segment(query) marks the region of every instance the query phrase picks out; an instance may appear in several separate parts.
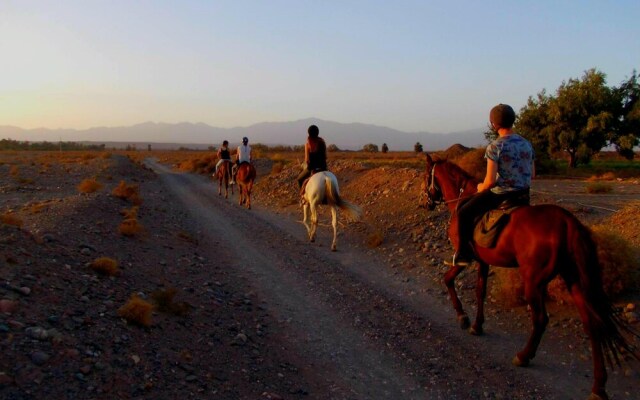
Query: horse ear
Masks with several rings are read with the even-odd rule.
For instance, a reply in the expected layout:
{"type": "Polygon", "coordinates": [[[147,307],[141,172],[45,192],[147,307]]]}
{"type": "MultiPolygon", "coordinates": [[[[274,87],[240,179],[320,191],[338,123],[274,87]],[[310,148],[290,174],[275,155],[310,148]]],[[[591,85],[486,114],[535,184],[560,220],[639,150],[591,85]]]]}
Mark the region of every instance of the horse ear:
{"type": "Polygon", "coordinates": [[[426,160],[428,164],[429,164],[433,163],[433,161],[430,155],[430,154],[425,152],[426,160]]]}

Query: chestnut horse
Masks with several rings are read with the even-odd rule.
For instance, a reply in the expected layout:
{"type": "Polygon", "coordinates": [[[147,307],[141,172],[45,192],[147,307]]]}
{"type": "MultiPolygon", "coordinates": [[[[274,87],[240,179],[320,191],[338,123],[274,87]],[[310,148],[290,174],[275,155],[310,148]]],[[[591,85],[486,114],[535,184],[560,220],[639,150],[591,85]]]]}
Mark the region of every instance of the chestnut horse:
{"type": "MultiPolygon", "coordinates": [[[[215,176],[218,182],[219,194],[220,195],[222,194],[222,190],[223,184],[225,189],[225,198],[228,198],[229,186],[231,171],[231,161],[227,160],[221,163],[215,176]]],[[[234,194],[233,184],[231,186],[231,193],[234,194]]]]}
{"type": "Polygon", "coordinates": [[[254,181],[256,177],[256,171],[254,166],[250,163],[244,162],[239,165],[238,170],[236,176],[236,181],[239,187],[239,204],[241,205],[246,204],[247,209],[251,209],[251,193],[254,181]]]}
{"type": "Polygon", "coordinates": [[[358,220],[361,216],[361,211],[360,207],[341,198],[337,179],[335,175],[328,171],[322,171],[314,174],[309,178],[304,189],[303,200],[303,223],[306,227],[310,242],[314,242],[315,240],[318,222],[318,216],[317,207],[322,204],[326,204],[331,207],[333,234],[333,239],[331,247],[332,252],[337,250],[337,212],[338,208],[344,210],[349,218],[353,220],[358,220]]]}
{"type": "MultiPolygon", "coordinates": [[[[477,311],[475,320],[469,331],[473,334],[483,334],[484,306],[489,265],[519,269],[524,286],[524,293],[530,309],[533,328],[525,347],[514,356],[513,365],[526,367],[534,357],[548,322],[548,317],[545,306],[545,294],[548,283],[558,274],[564,281],[582,318],[584,330],[590,339],[594,374],[592,392],[588,399],[608,399],[605,389],[607,378],[605,358],[611,367],[615,363],[619,365],[621,352],[628,352],[637,359],[638,355],[621,332],[638,337],[638,333],[625,324],[614,311],[604,291],[595,243],[589,230],[572,214],[559,206],[547,204],[521,207],[511,213],[510,219],[493,248],[484,248],[474,244],[475,255],[479,263],[476,289],[477,311]]],[[[449,236],[454,244],[457,240],[455,209],[460,200],[476,193],[478,182],[455,164],[444,160],[434,161],[427,153],[425,190],[422,194],[428,209],[433,210],[438,202],[446,204],[452,216],[449,228],[449,236]]],[[[462,329],[469,328],[469,319],[463,310],[455,289],[455,278],[464,268],[452,265],[445,275],[444,280],[462,329]]]]}

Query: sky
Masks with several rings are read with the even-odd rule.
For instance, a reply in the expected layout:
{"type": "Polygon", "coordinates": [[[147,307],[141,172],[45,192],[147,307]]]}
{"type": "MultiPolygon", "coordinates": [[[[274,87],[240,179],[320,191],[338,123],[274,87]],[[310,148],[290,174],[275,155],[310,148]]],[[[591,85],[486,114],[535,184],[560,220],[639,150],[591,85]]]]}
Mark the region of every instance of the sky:
{"type": "Polygon", "coordinates": [[[486,127],[489,109],[497,103],[508,103],[517,110],[543,89],[552,94],[566,80],[582,77],[585,71],[594,67],[607,75],[608,86],[617,86],[640,67],[640,2],[636,0],[438,1],[336,1],[326,0],[136,1],[104,0],[52,1],[1,0],[0,5],[0,125],[11,125],[29,129],[38,127],[83,129],[101,126],[126,126],[146,122],[200,122],[221,128],[243,127],[262,122],[290,121],[313,117],[344,123],[358,122],[384,126],[408,132],[447,133],[486,127]]]}

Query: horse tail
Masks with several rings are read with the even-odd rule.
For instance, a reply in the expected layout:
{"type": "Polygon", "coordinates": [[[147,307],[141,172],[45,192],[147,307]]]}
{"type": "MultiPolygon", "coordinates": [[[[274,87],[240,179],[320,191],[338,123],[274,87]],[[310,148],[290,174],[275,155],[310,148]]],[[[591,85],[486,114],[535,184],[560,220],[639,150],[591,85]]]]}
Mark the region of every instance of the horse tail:
{"type": "Polygon", "coordinates": [[[356,221],[360,219],[362,215],[362,211],[360,207],[342,198],[339,193],[339,189],[337,183],[333,177],[329,176],[325,176],[326,191],[325,195],[328,203],[330,204],[334,204],[342,210],[346,212],[347,219],[352,221],[356,221]]]}
{"type": "Polygon", "coordinates": [[[569,248],[577,267],[579,278],[579,284],[585,297],[584,305],[588,314],[588,324],[585,328],[601,343],[603,351],[609,365],[613,366],[614,362],[620,367],[620,357],[621,353],[627,353],[636,359],[640,359],[636,350],[626,339],[624,334],[639,338],[640,334],[633,329],[614,308],[603,288],[601,265],[598,260],[597,245],[590,230],[576,219],[574,232],[569,239],[569,248]]]}

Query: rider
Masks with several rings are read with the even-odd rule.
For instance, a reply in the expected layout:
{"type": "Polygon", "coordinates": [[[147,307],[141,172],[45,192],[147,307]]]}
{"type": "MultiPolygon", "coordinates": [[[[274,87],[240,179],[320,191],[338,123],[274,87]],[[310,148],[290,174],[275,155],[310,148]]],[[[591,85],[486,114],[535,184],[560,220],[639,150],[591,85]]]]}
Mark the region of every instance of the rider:
{"type": "Polygon", "coordinates": [[[327,158],[325,141],[319,136],[319,129],[315,124],[308,127],[308,138],[305,144],[305,157],[302,171],[297,178],[299,187],[302,188],[304,181],[313,173],[327,170],[327,158]]]}
{"type": "Polygon", "coordinates": [[[233,172],[232,183],[235,184],[235,180],[238,168],[240,164],[245,163],[249,163],[252,161],[251,154],[251,147],[248,143],[248,137],[243,137],[241,146],[240,144],[235,152],[236,157],[235,164],[233,168],[233,172]]]}
{"type": "Polygon", "coordinates": [[[497,104],[490,112],[490,123],[499,136],[487,146],[485,154],[487,161],[487,171],[484,181],[477,185],[478,193],[469,198],[466,202],[459,206],[457,213],[458,242],[457,251],[454,255],[452,264],[462,266],[470,265],[474,257],[473,246],[471,242],[474,228],[474,219],[485,212],[495,208],[506,199],[525,197],[528,203],[531,180],[535,176],[534,153],[531,143],[513,131],[512,127],[516,118],[515,111],[507,104],[497,104]]]}
{"type": "Polygon", "coordinates": [[[218,161],[215,168],[215,172],[214,176],[217,176],[217,173],[220,166],[224,162],[230,162],[231,160],[231,153],[229,148],[228,145],[229,144],[227,140],[224,140],[221,147],[218,149],[217,154],[218,161]]]}

